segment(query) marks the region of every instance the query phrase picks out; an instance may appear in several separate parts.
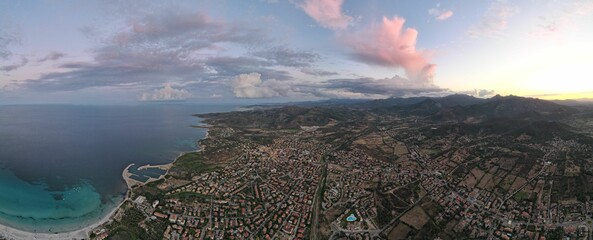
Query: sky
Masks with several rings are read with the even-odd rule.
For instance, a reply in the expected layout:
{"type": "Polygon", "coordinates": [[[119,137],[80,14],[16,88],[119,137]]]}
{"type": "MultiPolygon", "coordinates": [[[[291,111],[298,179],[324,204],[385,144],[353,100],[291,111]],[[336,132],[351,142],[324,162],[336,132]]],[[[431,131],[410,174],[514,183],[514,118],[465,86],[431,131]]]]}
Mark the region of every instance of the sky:
{"type": "Polygon", "coordinates": [[[119,104],[159,101],[179,101],[213,103],[302,101],[335,98],[375,98],[426,96],[441,96],[458,93],[482,97],[509,94],[547,99],[570,99],[593,98],[593,82],[590,72],[593,67],[593,0],[453,1],[344,0],[158,1],[78,1],[72,0],[58,1],[44,0],[18,1],[0,0],[0,104],[30,103],[119,104]]]}

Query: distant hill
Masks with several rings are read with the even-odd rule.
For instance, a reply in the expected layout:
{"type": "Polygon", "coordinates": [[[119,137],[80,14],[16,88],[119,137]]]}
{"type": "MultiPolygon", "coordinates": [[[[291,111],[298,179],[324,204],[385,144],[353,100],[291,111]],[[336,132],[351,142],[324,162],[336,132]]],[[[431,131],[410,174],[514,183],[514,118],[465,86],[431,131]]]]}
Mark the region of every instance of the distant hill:
{"type": "Polygon", "coordinates": [[[488,99],[478,98],[468,95],[457,94],[443,97],[427,97],[393,98],[373,100],[347,99],[348,100],[333,99],[321,101],[252,106],[253,111],[246,111],[238,114],[244,115],[240,118],[233,118],[224,123],[228,125],[275,128],[294,128],[300,126],[318,126],[327,124],[331,119],[342,120],[354,120],[360,117],[359,113],[367,111],[376,114],[396,114],[404,116],[420,116],[439,121],[453,121],[469,123],[483,122],[490,119],[510,119],[532,121],[540,121],[555,120],[569,116],[579,112],[576,108],[540,99],[514,96],[502,96],[498,95],[488,99]]]}
{"type": "Polygon", "coordinates": [[[444,106],[452,107],[455,106],[465,106],[483,103],[489,100],[481,98],[477,98],[472,96],[461,94],[453,94],[455,95],[444,96],[446,97],[436,98],[435,100],[440,103],[444,106]]]}
{"type": "Polygon", "coordinates": [[[397,113],[403,115],[429,116],[436,114],[443,110],[443,105],[434,99],[429,98],[425,98],[421,101],[404,105],[394,105],[382,107],[378,107],[372,108],[372,111],[379,114],[384,113],[388,114],[391,113],[397,113]]]}
{"type": "Polygon", "coordinates": [[[574,100],[550,100],[550,101],[561,105],[572,106],[593,106],[593,99],[576,99],[574,100]]]}
{"type": "Polygon", "coordinates": [[[557,118],[573,114],[577,112],[574,108],[539,99],[514,96],[503,97],[498,95],[489,99],[488,99],[482,104],[469,105],[462,110],[467,116],[480,117],[486,117],[490,118],[495,117],[499,118],[503,117],[512,118],[522,118],[526,119],[535,118],[557,118]]]}
{"type": "Polygon", "coordinates": [[[378,108],[398,106],[402,106],[415,104],[423,101],[429,99],[429,97],[412,97],[408,98],[391,98],[383,99],[369,100],[359,103],[351,105],[354,107],[361,108],[378,108]]]}
{"type": "Polygon", "coordinates": [[[256,109],[249,111],[221,113],[199,114],[195,116],[206,118],[217,117],[217,123],[231,127],[252,128],[268,128],[277,129],[298,128],[302,126],[322,126],[328,124],[332,119],[342,121],[354,121],[363,117],[364,115],[357,111],[341,107],[314,107],[284,106],[286,107],[256,109]],[[224,116],[233,116],[225,119],[224,116]]]}
{"type": "Polygon", "coordinates": [[[430,100],[439,103],[442,107],[465,106],[485,102],[486,99],[477,98],[472,96],[461,94],[456,94],[443,97],[421,97],[399,98],[394,98],[380,99],[363,102],[352,105],[356,107],[367,108],[379,108],[384,107],[403,106],[417,104],[430,99],[430,100]]]}
{"type": "Polygon", "coordinates": [[[369,101],[361,103],[354,103],[353,107],[374,109],[372,110],[379,113],[387,113],[391,112],[406,115],[414,115],[431,117],[435,120],[478,121],[495,118],[508,118],[528,120],[552,120],[569,116],[579,111],[575,108],[540,99],[514,96],[503,96],[497,95],[491,98],[486,99],[460,94],[456,94],[448,96],[432,98],[428,97],[398,98],[393,98],[369,101]]]}
{"type": "Polygon", "coordinates": [[[431,116],[436,120],[477,121],[481,121],[492,118],[511,118],[529,120],[537,120],[556,119],[571,115],[578,112],[575,108],[540,99],[514,96],[497,96],[487,99],[482,99],[473,97],[466,95],[453,95],[449,96],[436,98],[415,98],[403,99],[397,98],[381,100],[376,100],[354,105],[358,107],[363,106],[374,109],[372,110],[378,113],[396,113],[406,115],[431,116]]]}

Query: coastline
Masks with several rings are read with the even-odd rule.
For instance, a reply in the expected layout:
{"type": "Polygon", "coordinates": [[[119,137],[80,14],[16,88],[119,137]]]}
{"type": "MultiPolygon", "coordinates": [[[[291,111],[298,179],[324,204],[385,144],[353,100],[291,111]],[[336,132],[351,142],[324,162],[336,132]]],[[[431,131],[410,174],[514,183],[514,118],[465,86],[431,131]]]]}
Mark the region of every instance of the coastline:
{"type": "Polygon", "coordinates": [[[122,172],[122,177],[126,183],[127,189],[125,196],[122,201],[100,220],[85,227],[80,229],[66,232],[48,233],[39,233],[31,232],[0,224],[0,239],[12,239],[16,240],[21,239],[46,239],[50,240],[71,239],[90,239],[90,233],[101,226],[112,221],[117,212],[121,209],[121,207],[126,201],[130,199],[132,188],[137,185],[142,185],[165,178],[168,174],[170,169],[177,160],[186,153],[199,152],[203,150],[205,146],[201,144],[201,141],[209,138],[209,131],[210,125],[205,124],[200,126],[200,128],[206,129],[205,137],[197,141],[198,150],[181,152],[177,157],[175,157],[171,163],[159,165],[151,165],[149,164],[140,166],[139,168],[154,167],[162,167],[166,172],[157,179],[151,179],[145,183],[140,183],[128,177],[129,173],[128,170],[130,166],[134,165],[134,163],[129,164],[122,172]],[[138,184],[130,184],[130,182],[135,182],[138,184]]]}
{"type": "Polygon", "coordinates": [[[127,195],[126,198],[122,201],[105,216],[97,222],[78,230],[71,231],[67,232],[57,233],[35,233],[22,230],[11,227],[10,226],[0,225],[0,237],[8,239],[48,239],[52,240],[65,239],[89,239],[90,232],[96,228],[102,225],[111,221],[116,212],[120,209],[123,204],[127,199],[127,195]]]}
{"type": "Polygon", "coordinates": [[[199,126],[206,130],[205,136],[196,143],[198,147],[196,150],[190,151],[181,152],[172,162],[165,164],[158,165],[154,165],[148,164],[139,166],[138,169],[153,167],[157,167],[162,169],[166,171],[165,173],[158,178],[152,178],[143,183],[133,179],[129,177],[131,175],[128,170],[134,163],[129,164],[122,172],[122,177],[126,183],[128,189],[126,192],[126,199],[128,199],[131,191],[133,187],[138,186],[144,185],[149,183],[163,179],[169,174],[169,171],[176,161],[182,156],[188,153],[197,152],[201,151],[206,147],[200,142],[209,138],[209,128],[213,127],[210,125],[199,126]]]}

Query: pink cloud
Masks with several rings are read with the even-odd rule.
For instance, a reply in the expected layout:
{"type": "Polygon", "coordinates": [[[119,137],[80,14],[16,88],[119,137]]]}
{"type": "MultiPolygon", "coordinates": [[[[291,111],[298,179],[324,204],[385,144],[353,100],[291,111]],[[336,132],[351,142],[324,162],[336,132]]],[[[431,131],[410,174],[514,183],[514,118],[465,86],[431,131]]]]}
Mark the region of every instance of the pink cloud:
{"type": "Polygon", "coordinates": [[[435,17],[436,20],[441,20],[439,21],[445,20],[453,16],[453,12],[450,10],[443,10],[436,8],[432,8],[428,11],[430,15],[435,17]]]}
{"type": "Polygon", "coordinates": [[[438,20],[444,20],[450,18],[452,15],[453,17],[453,12],[450,10],[448,10],[443,12],[435,18],[438,20]]]}
{"type": "Polygon", "coordinates": [[[305,13],[311,17],[321,25],[326,28],[335,29],[333,30],[341,29],[345,29],[352,22],[353,18],[343,13],[341,7],[344,0],[305,0],[300,6],[305,12],[305,13]]]}
{"type": "Polygon", "coordinates": [[[491,4],[487,10],[483,15],[479,23],[471,28],[468,33],[472,37],[488,36],[495,35],[499,34],[507,28],[509,18],[513,16],[519,12],[518,8],[514,6],[508,4],[506,0],[499,0],[491,3],[491,4]]]}
{"type": "Polygon", "coordinates": [[[372,27],[368,30],[355,33],[342,37],[347,45],[352,48],[354,57],[359,60],[367,63],[391,67],[399,67],[403,68],[410,79],[424,82],[427,86],[431,86],[436,66],[429,63],[427,53],[416,49],[416,45],[418,30],[411,28],[404,28],[405,19],[398,17],[391,19],[384,17],[381,25],[372,27]]]}

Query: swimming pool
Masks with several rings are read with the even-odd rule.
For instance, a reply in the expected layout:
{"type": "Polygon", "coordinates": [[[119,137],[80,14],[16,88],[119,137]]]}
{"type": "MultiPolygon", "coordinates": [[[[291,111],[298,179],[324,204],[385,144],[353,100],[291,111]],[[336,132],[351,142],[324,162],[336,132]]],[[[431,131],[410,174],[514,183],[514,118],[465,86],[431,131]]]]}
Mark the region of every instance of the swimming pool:
{"type": "Polygon", "coordinates": [[[350,214],[346,219],[346,221],[351,222],[356,221],[357,219],[357,218],[354,213],[350,214]]]}

